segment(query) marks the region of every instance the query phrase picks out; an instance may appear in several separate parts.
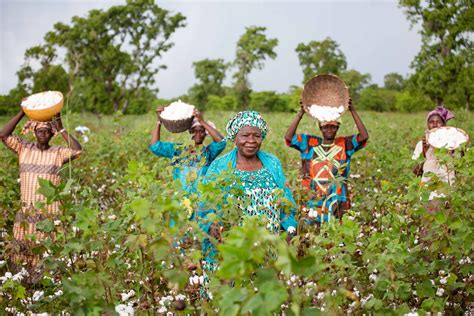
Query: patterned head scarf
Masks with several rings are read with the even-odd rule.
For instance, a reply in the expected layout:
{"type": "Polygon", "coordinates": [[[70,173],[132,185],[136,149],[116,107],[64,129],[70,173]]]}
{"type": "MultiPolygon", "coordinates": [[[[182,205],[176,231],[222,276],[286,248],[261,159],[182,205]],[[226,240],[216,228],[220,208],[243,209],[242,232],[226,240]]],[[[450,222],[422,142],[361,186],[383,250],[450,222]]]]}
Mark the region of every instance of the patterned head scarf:
{"type": "Polygon", "coordinates": [[[440,117],[443,121],[445,123],[449,120],[453,118],[454,118],[454,114],[443,106],[437,106],[435,110],[429,112],[426,118],[427,122],[429,120],[431,116],[436,115],[440,116],[440,117]]]}
{"type": "Polygon", "coordinates": [[[261,130],[262,136],[262,141],[266,135],[268,130],[268,126],[266,122],[263,118],[258,112],[254,111],[243,111],[238,113],[233,117],[229,121],[227,124],[226,129],[228,135],[228,139],[234,141],[235,138],[238,132],[244,127],[250,126],[251,127],[256,127],[261,130]]]}
{"type": "MultiPolygon", "coordinates": [[[[202,126],[202,125],[198,120],[194,118],[191,126],[189,130],[190,133],[192,133],[194,128],[198,126],[202,126]]],[[[212,128],[216,129],[216,125],[211,121],[207,121],[207,124],[211,126],[212,128]]],[[[207,130],[205,130],[205,134],[207,135],[209,134],[207,130]]]]}
{"type": "Polygon", "coordinates": [[[26,134],[30,132],[34,133],[36,129],[41,128],[46,128],[50,130],[53,134],[57,134],[58,132],[51,122],[50,121],[44,122],[30,120],[25,123],[25,124],[22,129],[22,134],[26,134]]]}

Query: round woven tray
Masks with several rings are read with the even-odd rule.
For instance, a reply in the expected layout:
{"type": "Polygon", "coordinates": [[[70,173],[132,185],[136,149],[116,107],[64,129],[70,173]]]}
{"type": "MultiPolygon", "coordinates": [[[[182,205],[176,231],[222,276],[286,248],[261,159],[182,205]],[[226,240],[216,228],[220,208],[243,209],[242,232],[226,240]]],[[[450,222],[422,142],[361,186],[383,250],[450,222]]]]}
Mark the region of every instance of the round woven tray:
{"type": "MultiPolygon", "coordinates": [[[[441,147],[435,146],[437,144],[432,144],[431,139],[431,135],[435,134],[433,133],[441,129],[455,129],[461,134],[463,134],[466,140],[463,142],[461,143],[465,143],[469,141],[469,135],[463,130],[462,129],[451,126],[441,126],[443,127],[436,128],[431,130],[426,133],[426,139],[428,143],[432,146],[436,148],[445,148],[445,146],[441,147]]],[[[451,150],[456,148],[448,148],[451,149],[451,150]]]]}
{"type": "Polygon", "coordinates": [[[180,133],[188,130],[192,126],[193,118],[192,116],[186,119],[178,120],[169,120],[163,119],[160,115],[160,120],[164,126],[167,130],[173,133],[180,133]]]}
{"type": "Polygon", "coordinates": [[[322,75],[318,75],[309,80],[305,85],[302,94],[302,101],[306,112],[310,106],[314,104],[321,106],[338,107],[343,105],[346,111],[348,109],[349,91],[343,80],[334,75],[326,74],[322,75]]]}

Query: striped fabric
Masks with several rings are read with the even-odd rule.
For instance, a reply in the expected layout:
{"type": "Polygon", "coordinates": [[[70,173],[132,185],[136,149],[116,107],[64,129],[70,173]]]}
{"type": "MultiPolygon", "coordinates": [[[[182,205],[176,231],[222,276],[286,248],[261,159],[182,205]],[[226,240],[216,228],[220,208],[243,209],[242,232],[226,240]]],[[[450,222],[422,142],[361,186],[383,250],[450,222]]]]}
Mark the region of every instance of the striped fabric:
{"type": "MultiPolygon", "coordinates": [[[[39,187],[38,179],[40,178],[51,181],[54,185],[58,185],[60,182],[59,172],[62,165],[75,158],[80,155],[80,151],[69,148],[53,146],[46,150],[41,150],[37,148],[35,143],[29,142],[16,136],[9,136],[3,141],[5,145],[16,153],[19,158],[22,208],[20,212],[16,215],[13,231],[14,238],[18,242],[27,244],[31,239],[36,240],[41,240],[46,237],[43,233],[36,231],[36,223],[48,217],[50,218],[59,215],[60,210],[58,201],[46,206],[44,211],[40,210],[35,207],[35,202],[47,202],[44,196],[36,192],[39,187]]],[[[25,261],[33,267],[38,262],[36,257],[23,254],[15,259],[25,261]]]]}

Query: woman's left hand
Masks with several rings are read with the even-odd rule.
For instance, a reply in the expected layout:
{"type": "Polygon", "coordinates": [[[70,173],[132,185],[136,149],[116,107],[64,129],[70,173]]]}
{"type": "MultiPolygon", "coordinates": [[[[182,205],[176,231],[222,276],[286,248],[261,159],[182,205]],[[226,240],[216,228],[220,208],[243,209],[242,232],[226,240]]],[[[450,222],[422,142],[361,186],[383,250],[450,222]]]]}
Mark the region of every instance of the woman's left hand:
{"type": "Polygon", "coordinates": [[[59,132],[60,131],[64,128],[62,122],[61,118],[61,114],[59,113],[53,117],[52,124],[55,129],[59,132]]]}
{"type": "Polygon", "coordinates": [[[202,122],[204,120],[203,117],[202,113],[199,110],[195,109],[194,108],[193,115],[199,122],[202,122]]]}
{"type": "Polygon", "coordinates": [[[348,110],[352,112],[353,111],[355,111],[355,108],[352,102],[352,98],[349,98],[348,103],[348,110]]]}

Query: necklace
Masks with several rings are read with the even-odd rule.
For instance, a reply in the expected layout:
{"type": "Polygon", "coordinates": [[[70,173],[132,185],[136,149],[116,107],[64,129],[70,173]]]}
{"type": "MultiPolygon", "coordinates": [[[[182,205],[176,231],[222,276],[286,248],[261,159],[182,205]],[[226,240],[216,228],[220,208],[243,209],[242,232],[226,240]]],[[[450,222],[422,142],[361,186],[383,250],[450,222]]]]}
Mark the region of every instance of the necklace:
{"type": "Polygon", "coordinates": [[[321,146],[324,147],[330,147],[334,145],[334,142],[330,143],[332,144],[326,144],[322,143],[321,146]]]}

